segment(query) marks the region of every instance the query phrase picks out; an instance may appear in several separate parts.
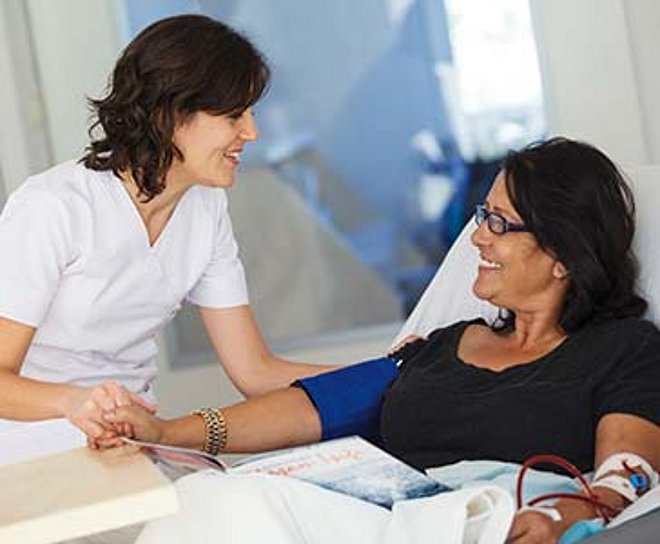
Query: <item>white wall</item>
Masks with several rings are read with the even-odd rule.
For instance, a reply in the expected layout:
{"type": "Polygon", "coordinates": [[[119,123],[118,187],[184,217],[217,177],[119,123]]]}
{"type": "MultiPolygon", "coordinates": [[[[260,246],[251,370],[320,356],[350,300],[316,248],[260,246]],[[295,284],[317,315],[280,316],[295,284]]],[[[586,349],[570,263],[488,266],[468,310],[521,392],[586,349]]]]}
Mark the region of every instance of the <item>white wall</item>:
{"type": "Polygon", "coordinates": [[[2,120],[2,131],[0,139],[0,162],[3,180],[7,191],[14,189],[30,174],[43,169],[51,164],[80,156],[87,142],[88,111],[86,105],[86,95],[97,96],[104,90],[107,76],[121,47],[121,10],[124,4],[119,0],[68,0],[55,3],[51,0],[1,0],[0,5],[0,91],[0,109],[2,120]]]}
{"type": "Polygon", "coordinates": [[[638,98],[642,113],[641,118],[648,156],[648,162],[660,163],[660,68],[658,59],[660,52],[660,3],[656,0],[625,0],[625,14],[630,36],[630,48],[632,53],[634,70],[638,86],[638,98]]]}
{"type": "Polygon", "coordinates": [[[44,90],[44,101],[47,113],[54,161],[59,162],[80,156],[87,142],[86,134],[89,115],[86,105],[86,96],[98,97],[104,90],[108,75],[121,48],[119,17],[121,3],[117,0],[71,0],[55,3],[51,0],[29,0],[28,5],[36,60],[41,84],[44,90]]]}
{"type": "Polygon", "coordinates": [[[3,0],[0,4],[0,81],[0,110],[2,122],[0,126],[0,170],[2,174],[0,184],[0,204],[4,194],[17,187],[30,172],[38,171],[51,163],[50,145],[48,134],[48,126],[34,61],[31,52],[29,17],[27,11],[27,5],[21,0],[3,0]]]}
{"type": "Polygon", "coordinates": [[[603,148],[617,161],[624,164],[641,164],[660,161],[660,72],[657,68],[657,54],[660,49],[660,2],[653,0],[530,0],[535,24],[550,132],[583,139],[603,148]]]}

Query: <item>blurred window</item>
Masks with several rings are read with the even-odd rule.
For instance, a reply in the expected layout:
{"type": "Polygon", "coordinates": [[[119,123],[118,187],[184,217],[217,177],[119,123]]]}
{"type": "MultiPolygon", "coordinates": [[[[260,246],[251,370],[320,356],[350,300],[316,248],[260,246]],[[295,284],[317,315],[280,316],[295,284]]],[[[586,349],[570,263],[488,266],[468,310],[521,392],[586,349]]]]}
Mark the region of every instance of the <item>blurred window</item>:
{"type": "Polygon", "coordinates": [[[503,155],[508,149],[517,148],[543,136],[545,129],[541,81],[528,0],[445,0],[455,75],[455,96],[451,107],[459,120],[456,127],[456,136],[464,157],[468,159],[479,157],[486,160],[503,155]]]}
{"type": "MultiPolygon", "coordinates": [[[[492,178],[505,151],[542,136],[544,128],[540,83],[528,3],[524,0],[335,0],[326,3],[303,0],[170,0],[166,3],[124,2],[129,39],[156,19],[183,12],[202,12],[241,30],[264,52],[274,72],[270,91],[255,108],[261,139],[246,148],[236,186],[229,191],[231,212],[250,286],[251,302],[263,331],[276,350],[323,335],[402,320],[412,308],[492,178]]],[[[170,358],[180,364],[204,360],[208,347],[195,314],[188,308],[174,321],[168,337],[183,355],[170,358]]]]}

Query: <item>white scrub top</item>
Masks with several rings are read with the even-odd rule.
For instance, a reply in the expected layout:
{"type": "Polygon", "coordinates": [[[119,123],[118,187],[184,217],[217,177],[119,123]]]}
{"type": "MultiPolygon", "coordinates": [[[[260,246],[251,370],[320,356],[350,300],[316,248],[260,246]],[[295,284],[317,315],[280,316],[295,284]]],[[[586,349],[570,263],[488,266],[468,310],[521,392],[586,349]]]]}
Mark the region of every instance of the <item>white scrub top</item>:
{"type": "Polygon", "coordinates": [[[149,398],[156,371],[155,333],[174,316],[184,299],[206,307],[233,307],[248,303],[246,283],[231,225],[224,190],[194,186],[184,194],[158,240],[150,246],[146,228],[122,182],[111,172],[96,172],[74,162],[67,162],[30,178],[11,195],[0,217],[0,316],[36,327],[37,331],[21,370],[21,375],[44,381],[93,385],[112,379],[149,398]]]}

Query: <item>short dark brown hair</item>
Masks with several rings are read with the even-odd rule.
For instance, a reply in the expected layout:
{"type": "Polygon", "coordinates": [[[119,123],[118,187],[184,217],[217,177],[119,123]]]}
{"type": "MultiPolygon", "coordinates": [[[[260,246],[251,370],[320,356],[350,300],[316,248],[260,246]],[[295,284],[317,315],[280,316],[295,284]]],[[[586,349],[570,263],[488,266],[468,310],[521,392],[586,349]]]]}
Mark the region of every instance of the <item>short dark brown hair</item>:
{"type": "Polygon", "coordinates": [[[89,130],[90,142],[82,161],[86,167],[96,170],[112,170],[116,175],[129,170],[145,199],[150,200],[164,190],[166,174],[175,156],[182,160],[182,154],[173,142],[174,128],[193,114],[202,111],[216,115],[238,115],[256,102],[268,87],[270,71],[262,55],[245,37],[221,22],[201,15],[182,15],[161,20],[144,29],[125,49],[115,65],[105,98],[88,100],[94,119],[89,130]],[[103,133],[96,140],[94,134],[100,127],[103,133]]]}

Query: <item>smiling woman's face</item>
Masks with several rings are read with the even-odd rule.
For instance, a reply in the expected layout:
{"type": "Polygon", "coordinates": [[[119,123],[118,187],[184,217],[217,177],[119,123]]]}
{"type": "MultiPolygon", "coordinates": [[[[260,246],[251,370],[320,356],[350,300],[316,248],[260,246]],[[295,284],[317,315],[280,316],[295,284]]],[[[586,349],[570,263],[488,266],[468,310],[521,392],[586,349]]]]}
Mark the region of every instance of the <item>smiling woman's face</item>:
{"type": "MultiPolygon", "coordinates": [[[[557,259],[540,247],[533,234],[526,232],[508,232],[502,235],[491,233],[485,220],[472,234],[471,240],[478,250],[481,258],[477,277],[473,285],[473,291],[478,298],[488,301],[497,306],[507,308],[517,312],[545,307],[549,304],[561,302],[566,291],[565,271],[563,266],[557,259]]],[[[507,193],[504,173],[500,171],[484,203],[489,211],[497,213],[511,223],[522,224],[522,219],[516,211],[507,193]]]]}
{"type": "Polygon", "coordinates": [[[184,160],[175,159],[168,177],[168,183],[187,186],[194,184],[215,187],[230,187],[234,181],[235,170],[240,161],[240,155],[246,143],[254,141],[259,137],[251,109],[247,109],[238,116],[214,115],[204,112],[197,112],[175,129],[173,139],[174,143],[183,154],[184,160]]]}

